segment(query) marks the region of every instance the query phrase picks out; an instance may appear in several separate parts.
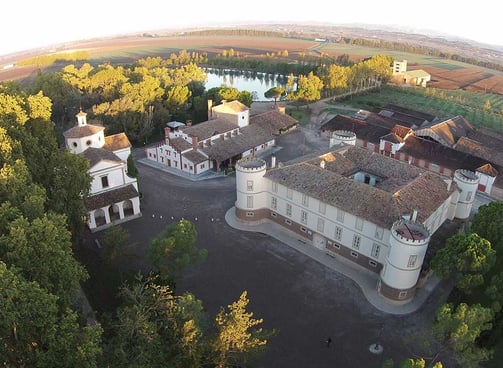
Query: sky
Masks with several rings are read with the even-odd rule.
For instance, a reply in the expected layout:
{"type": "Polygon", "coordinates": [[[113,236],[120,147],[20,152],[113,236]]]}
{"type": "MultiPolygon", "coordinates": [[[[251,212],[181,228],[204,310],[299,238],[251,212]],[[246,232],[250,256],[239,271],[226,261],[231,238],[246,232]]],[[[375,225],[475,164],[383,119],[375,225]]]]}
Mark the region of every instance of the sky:
{"type": "Polygon", "coordinates": [[[348,0],[344,1],[326,0],[281,0],[221,1],[199,0],[176,1],[170,0],[87,0],[76,2],[56,0],[8,0],[2,4],[2,18],[0,22],[0,55],[77,40],[139,32],[210,25],[225,25],[248,22],[318,22],[346,25],[357,23],[390,25],[406,27],[411,30],[429,30],[495,45],[503,45],[503,36],[500,12],[494,8],[494,0],[463,1],[455,0],[423,0],[418,2],[371,0],[348,0]]]}

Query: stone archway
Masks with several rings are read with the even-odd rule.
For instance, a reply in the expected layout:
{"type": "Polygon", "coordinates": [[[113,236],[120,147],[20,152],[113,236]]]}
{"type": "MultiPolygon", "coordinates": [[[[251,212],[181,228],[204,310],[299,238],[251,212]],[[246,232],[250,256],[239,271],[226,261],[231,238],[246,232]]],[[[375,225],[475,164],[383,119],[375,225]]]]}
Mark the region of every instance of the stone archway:
{"type": "Polygon", "coordinates": [[[101,226],[106,224],[106,218],[104,210],[100,208],[99,208],[95,210],[94,215],[96,226],[97,227],[101,226]]]}
{"type": "Polygon", "coordinates": [[[120,219],[120,212],[119,208],[117,204],[112,204],[114,205],[109,206],[108,210],[109,212],[110,222],[120,219]]]}
{"type": "Polygon", "coordinates": [[[132,201],[129,199],[123,201],[123,205],[124,217],[134,216],[134,209],[132,201]]]}

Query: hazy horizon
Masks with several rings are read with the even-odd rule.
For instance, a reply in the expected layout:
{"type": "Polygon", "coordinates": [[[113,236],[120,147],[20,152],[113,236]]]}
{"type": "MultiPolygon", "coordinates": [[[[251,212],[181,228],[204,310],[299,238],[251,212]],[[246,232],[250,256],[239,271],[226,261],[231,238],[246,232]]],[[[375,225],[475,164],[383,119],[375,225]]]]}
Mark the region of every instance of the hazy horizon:
{"type": "Polygon", "coordinates": [[[421,5],[398,9],[398,6],[384,6],[378,2],[367,0],[346,4],[332,4],[327,8],[323,0],[311,0],[305,8],[262,0],[257,0],[244,10],[233,4],[209,4],[202,0],[193,0],[189,9],[183,4],[171,4],[153,0],[145,0],[141,3],[88,0],[75,12],[65,12],[64,3],[54,0],[47,0],[43,2],[30,0],[26,2],[7,2],[4,8],[4,18],[0,24],[0,29],[4,36],[0,46],[0,56],[66,43],[75,42],[89,39],[111,37],[121,35],[156,31],[219,26],[224,27],[234,24],[288,23],[295,24],[326,24],[349,27],[357,25],[382,29],[389,28],[400,29],[405,32],[464,39],[494,46],[503,46],[503,41],[498,33],[493,32],[499,20],[499,13],[488,11],[494,5],[487,0],[477,1],[477,8],[449,0],[443,2],[430,0],[424,0],[421,5]],[[426,14],[422,19],[418,14],[426,14]]]}

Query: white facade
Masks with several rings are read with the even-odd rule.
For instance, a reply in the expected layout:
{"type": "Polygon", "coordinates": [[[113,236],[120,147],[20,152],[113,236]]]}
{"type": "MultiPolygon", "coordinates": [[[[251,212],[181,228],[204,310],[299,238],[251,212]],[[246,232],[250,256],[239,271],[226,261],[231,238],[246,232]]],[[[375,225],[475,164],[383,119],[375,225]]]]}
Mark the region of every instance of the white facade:
{"type": "Polygon", "coordinates": [[[87,124],[85,113],[81,111],[77,116],[77,125],[64,133],[66,146],[72,153],[81,155],[87,158],[90,163],[89,173],[92,178],[89,195],[84,199],[84,203],[89,212],[87,217],[88,227],[93,231],[100,230],[114,224],[141,216],[137,179],[127,176],[127,159],[131,153],[129,139],[122,133],[108,137],[104,137],[104,128],[99,126],[87,124]]]}
{"type": "MultiPolygon", "coordinates": [[[[331,255],[341,255],[366,268],[380,274],[381,281],[377,287],[383,296],[396,302],[406,302],[411,300],[414,295],[431,235],[448,219],[452,220],[454,213],[464,215],[457,210],[457,205],[469,209],[471,204],[459,201],[459,191],[449,182],[444,182],[444,193],[433,208],[419,221],[417,211],[412,211],[388,226],[381,225],[382,221],[361,217],[330,202],[325,201],[311,193],[309,189],[297,190],[274,179],[274,175],[265,175],[269,172],[274,172],[274,167],[267,171],[266,162],[253,158],[239,160],[236,166],[236,216],[238,220],[253,223],[272,221],[304,237],[309,243],[331,255]],[[411,233],[406,233],[403,229],[408,229],[411,233]]],[[[354,199],[354,208],[359,208],[359,200],[356,195],[354,199]]],[[[310,181],[317,183],[317,177],[311,177],[310,181]]],[[[437,181],[435,185],[437,189],[442,186],[437,181]]],[[[417,202],[419,208],[422,202],[418,197],[417,202]]],[[[370,186],[376,185],[366,182],[370,186]]],[[[292,170],[297,169],[295,164],[292,170]]]]}
{"type": "Polygon", "coordinates": [[[460,190],[460,194],[457,207],[455,217],[461,219],[466,219],[469,217],[472,206],[474,201],[478,186],[479,182],[479,178],[474,172],[467,170],[459,169],[455,171],[454,180],[460,190]]]}

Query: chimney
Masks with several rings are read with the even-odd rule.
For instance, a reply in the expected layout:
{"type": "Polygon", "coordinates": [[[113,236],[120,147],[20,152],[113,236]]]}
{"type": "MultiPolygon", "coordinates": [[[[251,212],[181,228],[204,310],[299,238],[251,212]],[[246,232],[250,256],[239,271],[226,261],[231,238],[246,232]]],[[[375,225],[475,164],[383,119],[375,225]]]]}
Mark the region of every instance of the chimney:
{"type": "Polygon", "coordinates": [[[320,166],[323,170],[324,169],[326,164],[325,160],[321,160],[320,162],[320,166]]]}
{"type": "Polygon", "coordinates": [[[276,159],[275,155],[272,155],[271,158],[271,163],[270,167],[273,168],[277,167],[276,166],[276,159]]]}
{"type": "Polygon", "coordinates": [[[453,179],[450,179],[446,181],[447,183],[447,191],[450,191],[451,190],[452,180],[453,179]]]}
{"type": "Polygon", "coordinates": [[[192,139],[192,146],[194,150],[197,150],[198,148],[198,142],[199,144],[198,138],[197,136],[193,136],[191,137],[192,139]]]}
{"type": "Polygon", "coordinates": [[[169,127],[165,127],[164,130],[165,137],[166,139],[168,138],[170,133],[170,129],[169,127]]]}
{"type": "Polygon", "coordinates": [[[418,211],[414,209],[413,212],[411,220],[412,222],[416,222],[417,217],[418,213],[418,211]]]}

